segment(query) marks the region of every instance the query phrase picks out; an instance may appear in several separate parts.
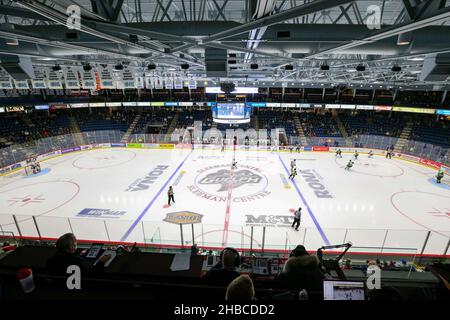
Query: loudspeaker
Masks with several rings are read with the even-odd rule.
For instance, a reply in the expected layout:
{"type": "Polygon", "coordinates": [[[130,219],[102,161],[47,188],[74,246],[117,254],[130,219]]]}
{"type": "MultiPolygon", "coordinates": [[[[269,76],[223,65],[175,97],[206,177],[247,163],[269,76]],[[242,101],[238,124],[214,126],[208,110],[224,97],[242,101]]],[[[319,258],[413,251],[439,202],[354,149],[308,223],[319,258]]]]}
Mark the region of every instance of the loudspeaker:
{"type": "Polygon", "coordinates": [[[235,84],[230,82],[225,82],[220,84],[221,92],[222,90],[225,94],[229,94],[234,91],[235,91],[235,84]]]}

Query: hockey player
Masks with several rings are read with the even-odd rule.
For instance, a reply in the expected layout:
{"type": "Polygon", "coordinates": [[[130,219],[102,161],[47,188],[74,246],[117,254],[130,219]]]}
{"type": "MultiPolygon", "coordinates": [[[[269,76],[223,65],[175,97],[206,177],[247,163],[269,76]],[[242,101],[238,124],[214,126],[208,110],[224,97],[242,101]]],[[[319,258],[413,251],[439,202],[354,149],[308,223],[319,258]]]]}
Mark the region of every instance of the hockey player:
{"type": "Polygon", "coordinates": [[[356,161],[357,159],[359,155],[360,154],[356,151],[358,150],[355,150],[354,157],[356,161]]]}
{"type": "Polygon", "coordinates": [[[291,170],[291,175],[290,173],[289,179],[293,180],[297,174],[297,170],[296,167],[293,167],[291,170]]]}
{"type": "Polygon", "coordinates": [[[390,148],[387,148],[386,153],[386,158],[387,158],[391,159],[392,157],[392,152],[390,148]]]}
{"type": "Polygon", "coordinates": [[[335,158],[336,157],[342,158],[342,152],[340,148],[336,150],[335,158]]]}
{"type": "Polygon", "coordinates": [[[373,152],[371,149],[368,154],[368,158],[373,158],[373,152]]]}
{"type": "Polygon", "coordinates": [[[290,153],[292,153],[294,148],[291,144],[289,147],[290,153]]]}
{"type": "Polygon", "coordinates": [[[233,158],[232,165],[232,169],[237,169],[237,163],[235,159],[236,158],[233,158]]]}
{"type": "Polygon", "coordinates": [[[296,144],[296,152],[300,153],[301,149],[300,145],[298,144],[296,144]]]}
{"type": "Polygon", "coordinates": [[[436,176],[436,181],[437,183],[441,183],[441,181],[444,176],[444,173],[441,169],[436,176]]]}
{"type": "Polygon", "coordinates": [[[226,142],[224,138],[222,141],[221,153],[222,152],[224,152],[225,148],[225,147],[226,142]]]}
{"type": "Polygon", "coordinates": [[[296,159],[292,159],[290,164],[291,166],[291,171],[292,173],[292,169],[296,167],[296,159]]]}
{"type": "Polygon", "coordinates": [[[345,166],[345,170],[349,170],[353,165],[355,163],[351,160],[350,159],[346,167],[345,166]]]}

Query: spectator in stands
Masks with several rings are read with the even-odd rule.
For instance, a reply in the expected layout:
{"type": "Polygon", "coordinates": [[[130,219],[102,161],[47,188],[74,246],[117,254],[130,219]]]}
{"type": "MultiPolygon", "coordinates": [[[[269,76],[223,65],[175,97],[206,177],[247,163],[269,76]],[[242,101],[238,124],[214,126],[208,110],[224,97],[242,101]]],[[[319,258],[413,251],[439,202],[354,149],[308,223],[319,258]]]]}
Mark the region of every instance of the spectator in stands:
{"type": "Polygon", "coordinates": [[[77,253],[77,241],[75,236],[71,233],[66,233],[57,240],[56,245],[57,251],[54,256],[49,259],[46,264],[46,268],[51,274],[62,275],[66,275],[67,267],[72,265],[76,265],[80,267],[82,275],[89,271],[96,270],[101,270],[104,266],[104,265],[111,257],[110,255],[106,255],[101,258],[97,264],[93,267],[82,257],[77,253]]]}
{"type": "Polygon", "coordinates": [[[351,270],[352,268],[351,261],[350,259],[346,259],[343,267],[344,270],[351,270]]]}
{"type": "Polygon", "coordinates": [[[235,279],[228,285],[226,293],[225,300],[255,300],[255,292],[253,283],[251,279],[248,275],[241,275],[235,279]]]}
{"type": "Polygon", "coordinates": [[[220,262],[212,268],[203,276],[203,280],[209,284],[218,285],[228,286],[233,279],[237,278],[240,274],[235,270],[239,265],[239,261],[240,257],[236,250],[231,248],[225,248],[222,253],[220,262]]]}
{"type": "Polygon", "coordinates": [[[305,289],[308,291],[319,291],[323,290],[323,280],[324,276],[322,271],[320,268],[317,256],[308,254],[306,250],[298,250],[294,256],[291,252],[291,255],[284,266],[283,270],[276,280],[277,284],[280,288],[291,289],[305,289]]]}
{"type": "Polygon", "coordinates": [[[197,255],[199,252],[199,250],[196,243],[194,243],[191,247],[191,255],[197,255]]]}

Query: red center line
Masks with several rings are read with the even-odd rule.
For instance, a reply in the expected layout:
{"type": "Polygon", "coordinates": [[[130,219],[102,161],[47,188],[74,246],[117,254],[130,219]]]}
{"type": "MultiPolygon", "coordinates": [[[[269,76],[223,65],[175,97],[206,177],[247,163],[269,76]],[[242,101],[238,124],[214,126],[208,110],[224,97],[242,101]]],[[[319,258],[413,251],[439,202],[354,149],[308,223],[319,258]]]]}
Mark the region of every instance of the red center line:
{"type": "MultiPolygon", "coordinates": [[[[223,237],[222,242],[223,246],[226,246],[228,239],[229,220],[231,208],[232,194],[233,184],[234,168],[232,164],[231,166],[230,172],[229,176],[228,189],[226,207],[225,220],[224,224],[223,237]]],[[[235,150],[234,148],[233,155],[233,161],[235,158],[235,150]]]]}

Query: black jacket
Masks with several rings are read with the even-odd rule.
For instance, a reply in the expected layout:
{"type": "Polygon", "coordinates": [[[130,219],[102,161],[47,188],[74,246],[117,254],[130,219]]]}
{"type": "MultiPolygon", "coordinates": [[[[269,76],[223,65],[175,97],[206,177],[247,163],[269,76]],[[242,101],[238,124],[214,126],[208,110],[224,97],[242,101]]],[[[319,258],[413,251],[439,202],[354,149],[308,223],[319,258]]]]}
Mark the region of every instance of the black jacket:
{"type": "Polygon", "coordinates": [[[228,286],[230,283],[232,281],[240,275],[239,273],[233,270],[228,270],[220,268],[211,268],[202,278],[207,284],[221,286],[228,286]]]}
{"type": "Polygon", "coordinates": [[[319,266],[317,258],[314,256],[305,255],[298,257],[291,257],[287,262],[288,266],[285,266],[285,270],[277,277],[276,281],[278,288],[300,290],[305,289],[308,291],[319,291],[323,290],[323,282],[324,276],[319,266]]]}
{"type": "Polygon", "coordinates": [[[61,252],[59,251],[47,261],[46,265],[46,269],[50,274],[59,275],[66,275],[67,268],[71,265],[76,265],[80,267],[81,272],[82,276],[89,272],[94,271],[98,271],[104,268],[104,263],[99,261],[95,267],[79,255],[75,253],[61,252]]]}

